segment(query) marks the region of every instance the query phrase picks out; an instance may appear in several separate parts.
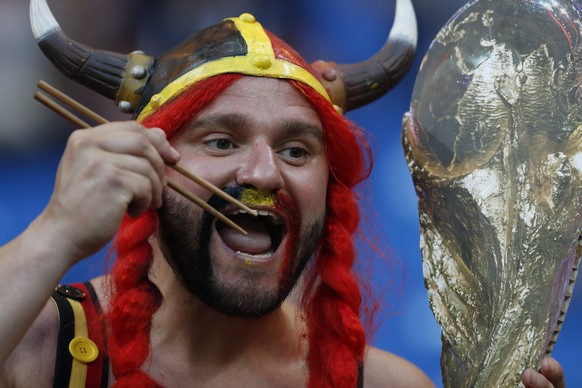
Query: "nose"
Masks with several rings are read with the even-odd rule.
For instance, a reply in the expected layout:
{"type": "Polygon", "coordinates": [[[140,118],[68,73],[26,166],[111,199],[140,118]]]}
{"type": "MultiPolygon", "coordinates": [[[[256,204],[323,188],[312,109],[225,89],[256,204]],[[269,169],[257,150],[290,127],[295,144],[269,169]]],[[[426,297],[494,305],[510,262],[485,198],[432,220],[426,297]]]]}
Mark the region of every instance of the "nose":
{"type": "Polygon", "coordinates": [[[239,168],[236,175],[237,183],[242,186],[250,186],[264,192],[269,193],[276,191],[282,188],[283,184],[283,178],[276,153],[268,144],[261,142],[255,144],[249,152],[248,158],[239,168]]]}

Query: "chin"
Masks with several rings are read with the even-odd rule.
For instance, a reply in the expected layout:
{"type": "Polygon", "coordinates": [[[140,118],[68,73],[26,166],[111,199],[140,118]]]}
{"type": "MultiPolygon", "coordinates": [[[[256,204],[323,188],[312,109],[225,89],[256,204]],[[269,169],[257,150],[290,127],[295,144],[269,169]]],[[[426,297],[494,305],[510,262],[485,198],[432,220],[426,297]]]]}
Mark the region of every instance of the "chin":
{"type": "MultiPolygon", "coordinates": [[[[301,228],[301,214],[292,206],[251,206],[260,212],[257,218],[227,205],[220,207],[220,211],[248,232],[246,236],[232,230],[206,213],[201,214],[189,204],[172,203],[160,214],[160,236],[165,256],[183,287],[211,308],[225,315],[249,318],[265,316],[279,307],[291,292],[321,237],[323,226],[323,214],[314,221],[301,228]],[[183,225],[193,225],[188,230],[183,225]]],[[[280,202],[291,202],[285,198],[280,202]]]]}

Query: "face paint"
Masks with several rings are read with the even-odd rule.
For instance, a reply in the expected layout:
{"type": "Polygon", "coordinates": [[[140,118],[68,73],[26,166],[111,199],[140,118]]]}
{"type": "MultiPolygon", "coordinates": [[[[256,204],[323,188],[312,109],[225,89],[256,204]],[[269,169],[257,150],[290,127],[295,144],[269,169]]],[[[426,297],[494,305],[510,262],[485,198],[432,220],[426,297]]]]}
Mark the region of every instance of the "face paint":
{"type": "MultiPolygon", "coordinates": [[[[261,260],[244,261],[245,254],[233,251],[226,247],[220,235],[225,226],[197,207],[167,193],[163,207],[159,210],[160,228],[160,240],[163,252],[184,288],[197,297],[210,307],[226,315],[248,317],[263,316],[278,307],[292,290],[308,260],[317,246],[323,230],[324,210],[313,221],[307,222],[303,219],[297,206],[289,196],[279,194],[275,196],[236,186],[224,189],[228,194],[269,213],[269,207],[273,209],[272,213],[283,219],[283,224],[280,237],[271,237],[277,246],[273,248],[272,257],[265,260],[275,260],[273,265],[262,265],[261,260]],[[253,265],[245,264],[252,261],[253,265]],[[271,202],[274,206],[267,206],[271,202]]],[[[268,217],[263,216],[258,220],[250,220],[250,216],[239,215],[229,216],[234,219],[248,217],[243,221],[252,227],[253,222],[259,223],[257,230],[274,227],[268,224],[268,217]]],[[[229,205],[219,197],[213,196],[208,203],[216,209],[229,215],[229,205]]]]}
{"type": "Polygon", "coordinates": [[[240,200],[244,203],[250,205],[257,205],[268,206],[273,207],[275,203],[275,196],[272,194],[266,194],[258,191],[254,189],[245,189],[242,193],[240,200]]]}

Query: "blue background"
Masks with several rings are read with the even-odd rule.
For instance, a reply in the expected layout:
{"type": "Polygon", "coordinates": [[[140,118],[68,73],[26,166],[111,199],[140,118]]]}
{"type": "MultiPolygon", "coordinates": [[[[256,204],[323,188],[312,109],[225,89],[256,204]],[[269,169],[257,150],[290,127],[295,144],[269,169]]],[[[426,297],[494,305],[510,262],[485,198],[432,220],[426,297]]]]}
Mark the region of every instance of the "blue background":
{"type": "MultiPolygon", "coordinates": [[[[171,1],[53,0],[48,2],[66,32],[74,38],[95,47],[123,52],[139,49],[155,55],[201,27],[243,12],[252,12],[263,25],[289,42],[310,61],[325,59],[343,63],[359,62],[368,58],[383,44],[392,23],[394,2],[389,0],[253,1],[171,1]]],[[[419,29],[419,44],[415,65],[402,83],[386,96],[368,106],[349,113],[348,117],[368,131],[375,155],[375,168],[368,185],[363,188],[366,198],[365,205],[372,209],[366,221],[375,228],[383,243],[390,247],[393,271],[377,263],[373,267],[375,286],[382,290],[388,282],[392,287],[386,291],[385,310],[379,315],[380,324],[373,343],[410,360],[424,370],[437,385],[441,385],[439,360],[440,348],[440,331],[430,311],[422,278],[416,198],[400,144],[401,119],[409,104],[416,73],[422,58],[435,34],[464,2],[457,0],[438,2],[427,0],[413,0],[416,9],[419,29]]],[[[22,0],[0,0],[0,243],[5,243],[22,231],[46,205],[50,197],[59,158],[72,126],[32,100],[36,82],[44,79],[111,119],[124,118],[107,100],[87,92],[59,75],[39,52],[29,28],[27,2],[22,0]]],[[[565,324],[554,353],[565,368],[569,386],[582,388],[582,334],[575,329],[582,324],[582,286],[578,284],[565,324]]],[[[103,272],[103,255],[99,254],[73,268],[65,277],[66,282],[84,280],[103,272]]]]}

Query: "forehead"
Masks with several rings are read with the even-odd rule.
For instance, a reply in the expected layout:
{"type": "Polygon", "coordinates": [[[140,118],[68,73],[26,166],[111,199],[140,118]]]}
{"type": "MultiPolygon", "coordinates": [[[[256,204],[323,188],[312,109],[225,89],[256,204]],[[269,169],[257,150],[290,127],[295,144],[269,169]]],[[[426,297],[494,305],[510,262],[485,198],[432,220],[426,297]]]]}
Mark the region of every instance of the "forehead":
{"type": "Polygon", "coordinates": [[[262,121],[260,120],[275,121],[279,119],[295,119],[322,128],[319,116],[313,105],[305,96],[286,80],[244,76],[220,94],[204,109],[200,113],[197,117],[204,117],[209,115],[239,113],[246,115],[252,120],[262,121]]]}

